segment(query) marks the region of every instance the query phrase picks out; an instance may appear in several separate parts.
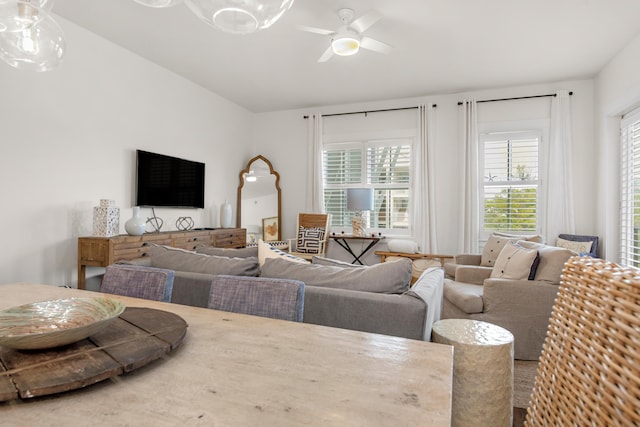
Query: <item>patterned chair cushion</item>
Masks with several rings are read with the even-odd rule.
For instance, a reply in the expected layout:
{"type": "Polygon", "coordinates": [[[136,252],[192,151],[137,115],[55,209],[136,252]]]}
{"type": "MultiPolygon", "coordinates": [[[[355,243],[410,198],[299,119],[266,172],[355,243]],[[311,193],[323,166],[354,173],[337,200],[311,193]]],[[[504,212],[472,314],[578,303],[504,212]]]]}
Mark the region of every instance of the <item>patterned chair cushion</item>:
{"type": "Polygon", "coordinates": [[[321,243],[324,239],[326,231],[324,227],[313,227],[309,228],[305,227],[300,227],[296,245],[296,251],[301,253],[318,254],[320,253],[321,243]]]}

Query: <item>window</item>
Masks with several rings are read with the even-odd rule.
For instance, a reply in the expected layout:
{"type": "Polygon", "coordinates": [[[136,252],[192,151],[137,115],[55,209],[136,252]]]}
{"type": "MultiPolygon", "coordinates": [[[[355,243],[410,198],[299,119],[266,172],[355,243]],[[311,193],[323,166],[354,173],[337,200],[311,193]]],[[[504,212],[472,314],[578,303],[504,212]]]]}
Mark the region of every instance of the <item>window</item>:
{"type": "Polygon", "coordinates": [[[524,233],[534,232],[538,229],[539,161],[540,133],[524,131],[520,132],[490,133],[481,135],[482,149],[479,154],[483,157],[481,171],[482,193],[481,202],[483,207],[480,211],[483,236],[493,231],[524,233]]]}
{"type": "Polygon", "coordinates": [[[412,139],[406,139],[374,140],[333,143],[325,144],[323,152],[323,176],[325,207],[327,213],[332,214],[332,227],[351,227],[351,219],[354,213],[347,210],[346,192],[347,188],[374,188],[374,211],[365,214],[369,217],[368,228],[376,232],[393,232],[393,234],[409,234],[409,216],[410,160],[412,139]]]}
{"type": "Polygon", "coordinates": [[[620,202],[621,264],[640,268],[640,145],[640,110],[636,110],[625,117],[621,123],[621,189],[620,202]]]}

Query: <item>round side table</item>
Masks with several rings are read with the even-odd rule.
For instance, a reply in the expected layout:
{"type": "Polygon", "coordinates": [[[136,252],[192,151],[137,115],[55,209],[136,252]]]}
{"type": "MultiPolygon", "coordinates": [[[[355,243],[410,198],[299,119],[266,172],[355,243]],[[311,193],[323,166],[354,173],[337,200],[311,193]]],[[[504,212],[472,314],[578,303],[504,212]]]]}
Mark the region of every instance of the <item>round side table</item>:
{"type": "Polygon", "coordinates": [[[512,426],[513,410],[513,335],[507,330],[491,323],[467,319],[445,319],[434,323],[432,334],[434,342],[451,345],[454,347],[452,420],[452,426],[473,426],[508,427],[512,426]]]}

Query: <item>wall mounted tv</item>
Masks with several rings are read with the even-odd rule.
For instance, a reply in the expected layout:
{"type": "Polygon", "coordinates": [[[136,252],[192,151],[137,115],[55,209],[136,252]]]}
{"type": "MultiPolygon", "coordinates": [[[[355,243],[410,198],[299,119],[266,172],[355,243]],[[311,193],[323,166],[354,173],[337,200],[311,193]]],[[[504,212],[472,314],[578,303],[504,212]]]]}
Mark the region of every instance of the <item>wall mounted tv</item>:
{"type": "Polygon", "coordinates": [[[205,164],[160,154],[137,150],[136,187],[136,206],[153,207],[198,208],[204,208],[205,164]]]}

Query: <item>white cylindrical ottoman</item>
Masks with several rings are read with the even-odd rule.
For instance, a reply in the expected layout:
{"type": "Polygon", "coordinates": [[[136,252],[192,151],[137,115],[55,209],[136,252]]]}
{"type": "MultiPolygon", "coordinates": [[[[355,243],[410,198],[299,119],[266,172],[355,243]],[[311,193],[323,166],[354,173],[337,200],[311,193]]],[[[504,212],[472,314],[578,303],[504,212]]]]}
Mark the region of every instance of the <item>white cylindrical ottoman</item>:
{"type": "Polygon", "coordinates": [[[513,410],[513,335],[507,330],[491,323],[466,319],[445,319],[434,323],[432,333],[433,341],[454,346],[452,426],[457,427],[475,426],[508,427],[512,426],[513,410]]]}

